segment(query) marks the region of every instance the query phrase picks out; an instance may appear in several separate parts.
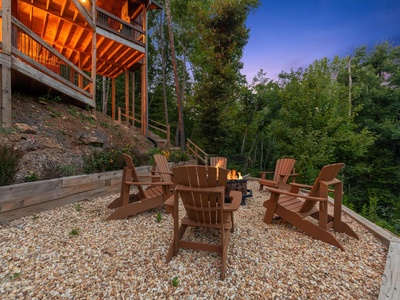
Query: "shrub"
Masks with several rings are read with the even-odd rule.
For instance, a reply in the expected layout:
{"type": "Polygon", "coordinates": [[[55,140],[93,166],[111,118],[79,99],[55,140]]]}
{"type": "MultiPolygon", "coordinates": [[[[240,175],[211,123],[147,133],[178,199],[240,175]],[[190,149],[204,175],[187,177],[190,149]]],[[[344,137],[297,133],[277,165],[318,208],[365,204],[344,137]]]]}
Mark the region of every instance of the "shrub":
{"type": "Polygon", "coordinates": [[[147,158],[138,154],[130,144],[124,147],[119,149],[97,150],[93,151],[90,155],[84,157],[84,172],[88,174],[92,173],[109,171],[120,170],[125,166],[125,163],[122,156],[122,153],[125,153],[131,156],[134,163],[137,166],[141,165],[147,158]]]}
{"type": "Polygon", "coordinates": [[[31,173],[33,174],[26,175],[24,179],[26,180],[24,181],[31,182],[37,181],[39,180],[39,176],[35,173],[31,173]]]}
{"type": "Polygon", "coordinates": [[[57,162],[48,162],[48,163],[43,169],[42,173],[41,180],[45,180],[64,177],[69,176],[78,175],[80,172],[79,167],[72,165],[58,165],[57,162]]]}
{"type": "Polygon", "coordinates": [[[188,161],[189,157],[187,153],[179,149],[177,150],[167,150],[160,148],[153,148],[148,151],[148,153],[150,157],[149,162],[150,164],[154,164],[154,162],[153,155],[158,154],[162,154],[166,157],[169,162],[175,162],[188,161]]]}
{"type": "Polygon", "coordinates": [[[17,172],[19,168],[19,162],[23,155],[23,151],[18,149],[14,149],[13,147],[5,145],[0,145],[0,186],[12,184],[14,182],[17,172]]]}

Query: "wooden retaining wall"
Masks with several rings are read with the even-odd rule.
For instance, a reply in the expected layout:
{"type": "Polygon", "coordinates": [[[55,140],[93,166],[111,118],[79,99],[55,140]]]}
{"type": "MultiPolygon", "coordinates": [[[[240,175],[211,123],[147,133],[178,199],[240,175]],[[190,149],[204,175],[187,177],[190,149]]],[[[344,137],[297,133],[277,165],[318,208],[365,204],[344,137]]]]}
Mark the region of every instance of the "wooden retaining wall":
{"type": "MultiPolygon", "coordinates": [[[[45,210],[88,199],[108,195],[114,193],[118,193],[120,189],[122,174],[122,170],[118,171],[114,171],[98,173],[87,175],[81,175],[20,184],[5,186],[0,186],[0,224],[28,215],[31,215],[45,210]]],[[[144,166],[135,168],[139,175],[149,174],[150,166],[144,166]]],[[[179,163],[180,164],[197,164],[197,160],[188,160],[190,161],[179,163]]],[[[175,164],[169,163],[171,169],[175,164]]]]}
{"type": "MultiPolygon", "coordinates": [[[[27,215],[31,215],[45,210],[88,199],[107,195],[119,192],[121,183],[122,171],[112,171],[108,172],[98,173],[87,175],[81,175],[19,184],[0,187],[0,223],[4,223],[27,215]]],[[[135,168],[139,174],[143,174],[148,173],[148,167],[144,166],[135,168]]]]}

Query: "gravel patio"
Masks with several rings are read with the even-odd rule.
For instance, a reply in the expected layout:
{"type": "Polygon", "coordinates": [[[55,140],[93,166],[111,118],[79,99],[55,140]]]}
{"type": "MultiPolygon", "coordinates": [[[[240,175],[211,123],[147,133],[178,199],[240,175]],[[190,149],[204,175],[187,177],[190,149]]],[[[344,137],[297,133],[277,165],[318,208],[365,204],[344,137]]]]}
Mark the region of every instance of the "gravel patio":
{"type": "MultiPolygon", "coordinates": [[[[336,232],[335,236],[345,248],[344,252],[328,244],[313,239],[287,223],[277,220],[270,225],[262,223],[265,209],[262,205],[269,192],[258,192],[258,181],[249,181],[248,188],[253,190],[253,197],[246,199],[247,204],[239,208],[235,215],[236,231],[232,234],[228,254],[228,265],[225,281],[220,280],[220,258],[218,254],[181,249],[168,265],[164,261],[172,237],[173,227],[172,217],[166,214],[163,208],[154,209],[125,220],[105,221],[111,211],[107,206],[117,195],[88,200],[24,217],[0,226],[0,299],[347,299],[377,299],[379,292],[388,249],[381,241],[365,228],[345,215],[344,219],[359,235],[360,241],[336,232]],[[157,222],[158,214],[162,216],[161,221],[157,222]]],[[[202,230],[195,229],[192,236],[204,237],[202,230]]],[[[217,232],[213,232],[208,238],[218,238],[217,232]]]]}

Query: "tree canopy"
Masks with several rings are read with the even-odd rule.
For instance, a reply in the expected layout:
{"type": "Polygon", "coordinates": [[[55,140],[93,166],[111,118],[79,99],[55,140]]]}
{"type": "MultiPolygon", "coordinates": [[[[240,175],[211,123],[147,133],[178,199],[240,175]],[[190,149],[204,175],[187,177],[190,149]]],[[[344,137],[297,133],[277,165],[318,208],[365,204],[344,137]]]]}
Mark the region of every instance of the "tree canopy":
{"type": "MultiPolygon", "coordinates": [[[[270,80],[262,69],[249,85],[241,73],[242,64],[240,60],[249,37],[249,30],[246,26],[247,16],[260,5],[258,0],[231,1],[227,0],[171,0],[171,8],[181,94],[182,94],[186,136],[211,155],[228,156],[228,166],[258,177],[258,171],[273,169],[277,158],[292,157],[296,159],[296,173],[300,174],[299,181],[311,183],[323,165],[342,161],[346,164],[341,176],[345,184],[345,201],[347,205],[394,231],[400,232],[400,108],[400,47],[387,42],[380,43],[371,48],[362,45],[346,57],[325,58],[315,61],[306,68],[281,73],[278,80],[270,80]],[[369,207],[378,207],[374,211],[369,207]]],[[[176,126],[178,117],[169,47],[167,41],[167,24],[159,14],[152,14],[152,24],[156,24],[155,37],[151,38],[150,61],[150,115],[161,120],[165,119],[164,112],[167,108],[171,126],[176,126]]]]}

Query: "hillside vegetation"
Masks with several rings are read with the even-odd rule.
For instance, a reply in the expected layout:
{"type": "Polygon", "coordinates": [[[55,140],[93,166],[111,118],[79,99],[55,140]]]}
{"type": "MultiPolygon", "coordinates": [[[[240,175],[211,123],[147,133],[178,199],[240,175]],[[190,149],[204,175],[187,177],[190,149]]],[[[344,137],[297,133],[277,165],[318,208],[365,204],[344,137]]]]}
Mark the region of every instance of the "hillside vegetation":
{"type": "Polygon", "coordinates": [[[126,124],[120,124],[96,110],[92,113],[84,109],[62,102],[60,97],[44,96],[35,96],[19,93],[15,93],[12,100],[12,129],[0,129],[0,145],[7,145],[16,150],[21,150],[22,156],[14,183],[46,179],[62,176],[80,174],[84,173],[93,158],[93,153],[98,153],[96,160],[108,159],[112,160],[112,156],[103,155],[108,151],[117,152],[123,149],[135,155],[136,162],[140,164],[145,163],[148,158],[147,152],[155,146],[141,134],[140,129],[134,128],[126,124]],[[87,161],[85,167],[85,157],[87,161]]]}

